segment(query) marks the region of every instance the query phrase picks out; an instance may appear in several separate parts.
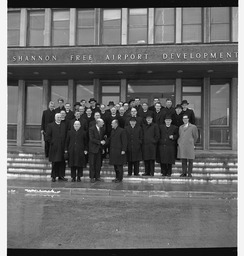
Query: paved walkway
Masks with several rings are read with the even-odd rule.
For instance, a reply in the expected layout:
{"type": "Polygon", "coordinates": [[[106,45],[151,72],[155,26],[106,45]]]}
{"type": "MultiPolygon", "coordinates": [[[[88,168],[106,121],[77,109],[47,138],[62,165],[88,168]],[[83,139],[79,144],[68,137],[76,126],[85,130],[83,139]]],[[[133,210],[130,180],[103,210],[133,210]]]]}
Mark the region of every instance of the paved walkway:
{"type": "Polygon", "coordinates": [[[237,199],[237,184],[216,184],[206,183],[208,184],[191,183],[169,182],[169,181],[161,183],[140,182],[125,182],[121,183],[105,182],[101,182],[91,183],[87,180],[82,180],[82,182],[70,182],[70,178],[67,182],[60,181],[54,182],[44,180],[22,179],[16,179],[10,178],[7,182],[8,193],[41,193],[51,195],[67,195],[80,196],[84,195],[99,196],[122,196],[126,197],[130,196],[135,197],[144,197],[142,196],[150,197],[154,196],[165,197],[186,198],[199,197],[197,198],[237,199]]]}

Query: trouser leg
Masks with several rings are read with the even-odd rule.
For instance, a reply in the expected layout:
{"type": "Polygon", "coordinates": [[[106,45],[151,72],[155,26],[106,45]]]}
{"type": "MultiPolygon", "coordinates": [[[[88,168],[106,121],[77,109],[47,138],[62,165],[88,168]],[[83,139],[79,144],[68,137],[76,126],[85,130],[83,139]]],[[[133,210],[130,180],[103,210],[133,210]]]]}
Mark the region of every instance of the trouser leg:
{"type": "Polygon", "coordinates": [[[60,170],[59,177],[64,177],[65,176],[66,162],[65,161],[61,161],[60,164],[60,170]]]}
{"type": "Polygon", "coordinates": [[[186,175],[187,171],[187,159],[182,159],[182,174],[186,175]]]}
{"type": "Polygon", "coordinates": [[[118,180],[122,181],[123,179],[123,165],[117,165],[118,175],[118,180]]]}
{"type": "Polygon", "coordinates": [[[95,177],[96,179],[100,178],[101,165],[102,157],[102,152],[103,151],[99,150],[98,154],[95,155],[95,177]]]}
{"type": "Polygon", "coordinates": [[[153,177],[154,176],[155,166],[155,160],[150,160],[150,173],[153,177]]]}
{"type": "Polygon", "coordinates": [[[97,155],[93,153],[89,153],[89,175],[90,179],[96,178],[95,177],[95,163],[96,159],[95,155],[97,155]]]}
{"type": "Polygon", "coordinates": [[[172,171],[172,164],[167,164],[167,175],[170,175],[171,177],[172,171]]]}
{"type": "Polygon", "coordinates": [[[188,159],[188,175],[191,175],[192,174],[193,164],[193,159],[188,159]]]}
{"type": "Polygon", "coordinates": [[[76,178],[76,167],[72,166],[71,169],[71,178],[76,178]]]}
{"type": "Polygon", "coordinates": [[[167,173],[167,168],[166,164],[162,163],[160,163],[161,171],[161,172],[165,177],[167,173]]]}
{"type": "Polygon", "coordinates": [[[134,175],[138,175],[139,173],[139,161],[135,161],[134,164],[134,175]]]}
{"type": "Polygon", "coordinates": [[[77,170],[77,176],[78,178],[83,177],[83,167],[78,167],[77,170]]]}
{"type": "Polygon", "coordinates": [[[150,169],[149,162],[151,160],[146,160],[144,161],[145,169],[145,174],[148,175],[150,174],[150,170],[149,167],[150,169]]]}
{"type": "Polygon", "coordinates": [[[48,157],[49,156],[49,152],[50,144],[48,141],[45,141],[45,156],[48,157]]]}
{"type": "Polygon", "coordinates": [[[114,165],[115,175],[116,175],[116,179],[119,179],[119,175],[118,166],[116,165],[114,165]]]}
{"type": "Polygon", "coordinates": [[[52,166],[51,175],[52,178],[56,178],[58,175],[59,171],[59,167],[58,162],[52,162],[52,166]]]}
{"type": "Polygon", "coordinates": [[[131,175],[132,175],[132,162],[130,160],[128,163],[128,174],[131,175]]]}

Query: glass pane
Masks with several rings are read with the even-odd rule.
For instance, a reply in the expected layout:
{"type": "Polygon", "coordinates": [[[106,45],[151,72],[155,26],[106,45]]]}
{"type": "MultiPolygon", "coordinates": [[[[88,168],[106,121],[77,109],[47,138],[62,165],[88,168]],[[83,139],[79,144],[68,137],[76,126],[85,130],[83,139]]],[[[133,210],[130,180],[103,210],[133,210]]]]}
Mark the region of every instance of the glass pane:
{"type": "Polygon", "coordinates": [[[54,23],[56,20],[57,22],[60,21],[68,21],[69,19],[69,11],[54,11],[53,14],[53,19],[54,23]]]}
{"type": "Polygon", "coordinates": [[[166,93],[173,93],[174,91],[174,85],[152,85],[144,86],[128,84],[128,93],[144,93],[148,92],[149,93],[161,93],[159,94],[166,93]]]}
{"type": "Polygon", "coordinates": [[[10,140],[17,140],[17,125],[8,125],[7,130],[7,139],[10,140]]]}
{"type": "Polygon", "coordinates": [[[229,125],[229,114],[230,108],[229,103],[230,91],[229,93],[230,88],[229,83],[224,83],[226,84],[212,85],[211,86],[211,97],[210,118],[210,125],[213,126],[213,125],[224,126],[229,125]]]}
{"type": "Polygon", "coordinates": [[[104,28],[106,26],[119,26],[120,28],[121,18],[121,11],[119,10],[104,10],[103,13],[103,24],[104,28]]]}
{"type": "Polygon", "coordinates": [[[213,24],[215,25],[211,25],[211,42],[216,41],[230,41],[230,25],[228,24],[213,24]]]}
{"type": "Polygon", "coordinates": [[[137,25],[142,26],[147,26],[147,9],[130,9],[129,12],[129,26],[137,25]]]}
{"type": "Polygon", "coordinates": [[[201,13],[201,8],[183,8],[183,24],[201,24],[202,20],[201,13]]]}
{"type": "Polygon", "coordinates": [[[44,30],[31,30],[29,34],[29,41],[28,45],[33,46],[43,46],[44,44],[44,30]]]}
{"type": "Polygon", "coordinates": [[[201,92],[202,91],[200,86],[195,86],[197,87],[191,86],[183,86],[182,91],[183,92],[194,92],[192,93],[197,92],[201,92]]]}
{"type": "Polygon", "coordinates": [[[17,120],[18,104],[18,86],[11,86],[11,85],[7,87],[8,89],[8,121],[7,119],[8,124],[17,124],[17,120]]]}
{"type": "Polygon", "coordinates": [[[229,23],[230,19],[230,12],[229,7],[213,7],[210,9],[211,17],[211,23],[229,23]]]}
{"type": "Polygon", "coordinates": [[[14,29],[18,28],[19,30],[20,26],[20,12],[9,12],[8,15],[8,29],[14,29]]]}
{"type": "Polygon", "coordinates": [[[77,38],[77,44],[80,45],[94,45],[95,41],[94,30],[94,28],[84,28],[82,29],[78,29],[77,38]]]}
{"type": "Polygon", "coordinates": [[[54,30],[53,33],[53,45],[68,45],[69,43],[69,30],[54,30]]]}
{"type": "Polygon", "coordinates": [[[107,106],[109,102],[109,101],[113,101],[115,104],[119,102],[120,100],[120,96],[102,96],[102,100],[101,104],[105,104],[107,106]]]}
{"type": "Polygon", "coordinates": [[[25,128],[25,138],[26,142],[28,140],[32,140],[36,141],[37,140],[41,140],[41,128],[40,124],[39,126],[33,126],[27,125],[25,128]]]}
{"type": "Polygon", "coordinates": [[[94,96],[94,87],[91,81],[90,84],[81,82],[77,82],[79,83],[76,86],[76,101],[79,102],[83,99],[84,99],[88,102],[90,98],[93,98],[94,96]]]}
{"type": "Polygon", "coordinates": [[[175,37],[174,34],[175,34],[174,30],[174,26],[157,26],[155,29],[155,43],[173,43],[175,39],[173,38],[175,37]]]}
{"type": "Polygon", "coordinates": [[[182,99],[187,100],[189,103],[188,108],[192,109],[194,111],[195,117],[196,125],[200,125],[202,124],[201,115],[201,95],[183,95],[182,99]]]}
{"type": "Polygon", "coordinates": [[[147,43],[147,28],[130,28],[129,35],[129,42],[130,44],[137,43],[147,43]]]}
{"type": "Polygon", "coordinates": [[[105,93],[120,93],[120,86],[103,86],[102,88],[102,92],[105,93]]]}
{"type": "Polygon", "coordinates": [[[53,19],[52,38],[52,44],[55,45],[68,45],[69,43],[69,12],[67,11],[57,11],[53,12],[53,19]]]}
{"type": "Polygon", "coordinates": [[[175,22],[175,13],[174,8],[156,8],[155,15],[155,25],[173,25],[175,22]]]}
{"type": "Polygon", "coordinates": [[[42,110],[42,96],[43,90],[42,83],[40,82],[34,82],[32,83],[28,83],[27,85],[26,104],[26,124],[32,124],[30,125],[36,124],[40,124],[41,120],[42,110]]]}
{"type": "Polygon", "coordinates": [[[85,27],[89,26],[90,27],[94,27],[95,20],[94,11],[95,10],[78,10],[78,16],[77,14],[78,18],[77,25],[79,27],[85,27]]]}
{"type": "Polygon", "coordinates": [[[32,12],[34,13],[29,13],[29,28],[32,29],[39,29],[44,30],[44,12],[32,12]]]}
{"type": "Polygon", "coordinates": [[[103,44],[120,44],[121,40],[120,39],[121,34],[120,32],[120,28],[107,28],[103,30],[103,44]]]}
{"type": "Polygon", "coordinates": [[[67,86],[64,82],[61,86],[61,84],[59,85],[52,85],[51,88],[51,100],[54,101],[55,105],[55,106],[59,106],[57,104],[57,100],[60,98],[62,98],[64,101],[65,104],[68,100],[68,84],[67,86]]]}
{"type": "Polygon", "coordinates": [[[210,128],[210,145],[219,144],[230,144],[230,130],[227,128],[210,128]]]}
{"type": "Polygon", "coordinates": [[[20,31],[18,30],[10,30],[12,31],[8,31],[8,46],[18,46],[19,44],[20,31]]]}
{"type": "Polygon", "coordinates": [[[183,42],[201,42],[202,40],[202,33],[201,29],[202,29],[201,25],[183,25],[183,42]]]}

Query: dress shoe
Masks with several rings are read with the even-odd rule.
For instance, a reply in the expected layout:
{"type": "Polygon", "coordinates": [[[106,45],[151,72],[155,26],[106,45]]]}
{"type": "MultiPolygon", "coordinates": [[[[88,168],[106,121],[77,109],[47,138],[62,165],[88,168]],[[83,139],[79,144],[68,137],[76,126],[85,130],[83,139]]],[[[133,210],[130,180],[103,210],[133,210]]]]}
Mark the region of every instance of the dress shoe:
{"type": "Polygon", "coordinates": [[[192,175],[190,174],[188,174],[188,177],[192,177],[192,175]]]}
{"type": "Polygon", "coordinates": [[[167,174],[167,177],[171,177],[171,174],[167,174]]]}
{"type": "Polygon", "coordinates": [[[128,173],[127,176],[131,176],[133,175],[128,173]]]}
{"type": "Polygon", "coordinates": [[[104,180],[100,178],[96,178],[95,180],[97,181],[101,181],[100,182],[104,180]]]}
{"type": "Polygon", "coordinates": [[[154,174],[150,174],[150,176],[154,176],[154,174]]]}
{"type": "Polygon", "coordinates": [[[167,176],[165,175],[167,174],[162,174],[163,177],[167,176]]]}
{"type": "Polygon", "coordinates": [[[186,177],[186,174],[181,174],[180,177],[186,177]]]}
{"type": "Polygon", "coordinates": [[[122,181],[123,180],[118,180],[118,179],[114,182],[117,183],[121,183],[122,181]]]}
{"type": "Polygon", "coordinates": [[[56,182],[56,178],[52,178],[52,182],[56,182]]]}
{"type": "Polygon", "coordinates": [[[93,177],[90,181],[91,183],[95,183],[95,179],[93,177]]]}
{"type": "Polygon", "coordinates": [[[68,181],[68,179],[63,177],[59,177],[58,180],[64,181],[68,181]]]}
{"type": "Polygon", "coordinates": [[[116,182],[117,180],[118,179],[113,179],[112,182],[116,182]]]}
{"type": "Polygon", "coordinates": [[[75,182],[77,180],[74,178],[72,178],[71,182],[75,182]]]}
{"type": "Polygon", "coordinates": [[[81,180],[79,176],[77,179],[77,182],[81,182],[81,180]]]}
{"type": "Polygon", "coordinates": [[[134,176],[140,176],[140,174],[134,174],[134,176]]]}
{"type": "Polygon", "coordinates": [[[142,176],[151,176],[149,174],[145,173],[143,173],[142,176]]]}

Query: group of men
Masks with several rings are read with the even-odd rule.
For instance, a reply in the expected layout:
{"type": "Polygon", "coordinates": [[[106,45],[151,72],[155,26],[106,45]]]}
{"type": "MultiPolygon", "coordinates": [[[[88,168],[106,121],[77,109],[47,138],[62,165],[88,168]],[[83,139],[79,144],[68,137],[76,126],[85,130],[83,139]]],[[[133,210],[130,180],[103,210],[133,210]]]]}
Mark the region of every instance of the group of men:
{"type": "Polygon", "coordinates": [[[124,174],[123,166],[128,163],[128,176],[134,175],[139,176],[139,169],[140,161],[144,161],[145,170],[142,176],[154,176],[155,162],[160,163],[162,176],[171,176],[172,172],[172,167],[176,159],[182,159],[182,172],[181,177],[192,177],[193,160],[195,156],[194,152],[195,144],[198,138],[198,132],[195,122],[195,116],[193,110],[189,109],[187,100],[184,100],[174,108],[171,99],[167,99],[165,107],[161,104],[159,98],[154,98],[154,102],[152,106],[148,106],[146,102],[141,103],[139,98],[132,99],[128,102],[120,102],[115,104],[111,100],[107,106],[103,104],[98,104],[94,97],[89,100],[90,107],[86,107],[86,101],[82,100],[74,104],[74,111],[72,111],[69,103],[64,104],[64,99],[58,99],[59,106],[56,109],[53,101],[49,102],[49,108],[43,111],[41,129],[45,143],[45,154],[52,163],[52,170],[51,174],[52,180],[55,183],[57,176],[59,180],[68,181],[65,177],[66,161],[71,170],[71,182],[77,181],[80,182],[83,175],[83,169],[89,162],[89,176],[91,182],[102,181],[100,173],[103,162],[103,158],[109,157],[109,163],[114,166],[115,174],[114,183],[122,182],[124,174]]]}

